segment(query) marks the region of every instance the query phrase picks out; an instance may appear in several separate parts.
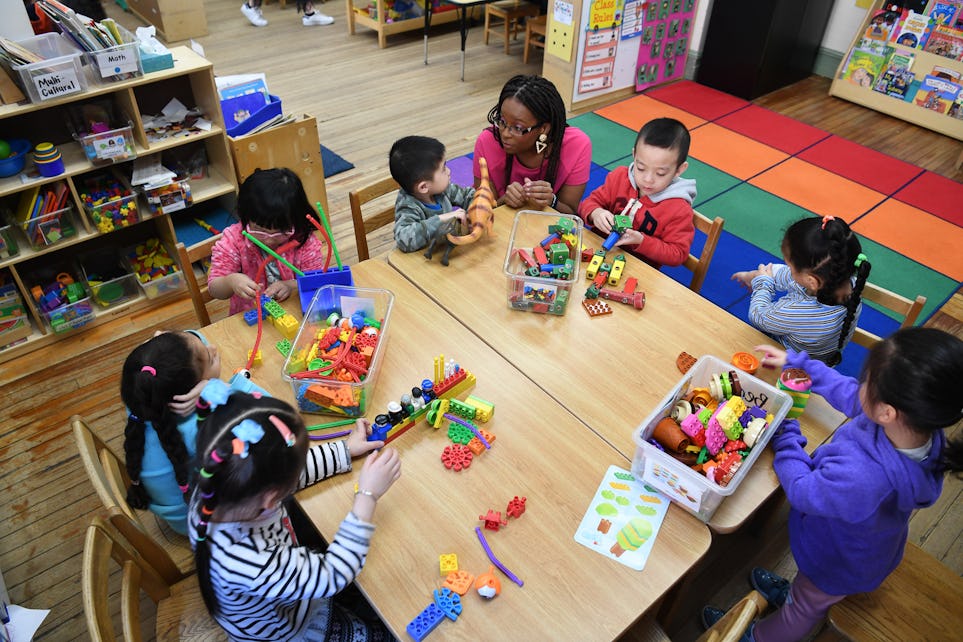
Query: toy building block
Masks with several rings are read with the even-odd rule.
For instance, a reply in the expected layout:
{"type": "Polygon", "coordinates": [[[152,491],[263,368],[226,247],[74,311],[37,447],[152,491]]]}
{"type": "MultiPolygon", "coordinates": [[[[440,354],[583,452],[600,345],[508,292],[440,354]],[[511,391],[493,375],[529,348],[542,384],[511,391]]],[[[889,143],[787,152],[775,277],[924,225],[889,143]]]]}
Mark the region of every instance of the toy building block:
{"type": "Polygon", "coordinates": [[[560,263],[564,263],[565,260],[569,258],[569,248],[563,243],[553,243],[549,248],[549,258],[551,262],[556,264],[560,263]]]}
{"type": "Polygon", "coordinates": [[[474,456],[478,456],[485,452],[485,450],[490,449],[492,444],[496,438],[493,434],[481,429],[477,429],[477,433],[467,444],[467,446],[474,456]]]}
{"type": "Polygon", "coordinates": [[[458,472],[470,467],[473,457],[472,453],[466,446],[458,444],[455,444],[445,447],[441,456],[441,460],[446,468],[458,472]]]}
{"type": "Polygon", "coordinates": [[[589,265],[586,270],[586,276],[588,280],[594,280],[599,269],[602,266],[607,250],[597,250],[591,260],[589,265]]]}
{"type": "Polygon", "coordinates": [[[603,263],[598,272],[593,280],[593,284],[595,285],[596,289],[601,288],[605,283],[611,270],[611,266],[607,263],[603,263]]]}
{"type": "Polygon", "coordinates": [[[638,283],[637,278],[631,277],[627,279],[622,291],[627,294],[631,294],[635,292],[638,283]]]}
{"type": "Polygon", "coordinates": [[[506,515],[518,519],[525,511],[527,497],[520,497],[516,496],[511,500],[509,501],[506,511],[506,515]]]}
{"type": "Polygon", "coordinates": [[[406,627],[406,631],[415,641],[420,642],[429,634],[445,619],[445,615],[433,601],[413,620],[406,627]]]}
{"type": "Polygon", "coordinates": [[[475,588],[480,595],[490,600],[500,593],[501,589],[501,581],[495,573],[495,566],[491,565],[488,571],[478,576],[475,581],[475,588]]]}
{"type": "Polygon", "coordinates": [[[611,251],[615,244],[619,239],[621,237],[621,233],[617,231],[613,228],[612,230],[601,246],[606,252],[611,251]]]}
{"type": "Polygon", "coordinates": [[[594,317],[611,314],[612,310],[610,306],[603,301],[587,299],[584,299],[582,303],[583,307],[589,315],[590,317],[594,317]]]}
{"type": "Polygon", "coordinates": [[[442,588],[433,590],[433,595],[434,603],[445,616],[455,622],[462,611],[461,596],[457,593],[448,588],[442,588]]]}
{"type": "Polygon", "coordinates": [[[286,358],[290,355],[292,348],[290,340],[285,337],[277,342],[275,346],[278,351],[286,358]]]}
{"type": "Polygon", "coordinates": [[[588,246],[582,245],[580,252],[580,258],[581,262],[587,262],[591,260],[594,255],[594,250],[588,246]]]}
{"type": "Polygon", "coordinates": [[[474,406],[461,401],[457,399],[449,399],[449,412],[467,420],[471,420],[475,419],[476,410],[474,406]]]}
{"type": "MultiPolygon", "coordinates": [[[[447,436],[453,443],[468,445],[475,437],[471,430],[464,426],[454,422],[451,422],[448,429],[447,436]]],[[[473,452],[474,456],[480,453],[473,452]]]]}
{"type": "Polygon", "coordinates": [[[608,280],[608,284],[615,287],[621,279],[626,262],[623,254],[618,254],[613,261],[611,271],[608,280]]]}
{"type": "Polygon", "coordinates": [[[471,373],[461,368],[456,374],[435,385],[435,391],[438,396],[455,397],[459,396],[464,392],[470,390],[475,386],[476,380],[475,376],[471,373]]]}
{"type": "Polygon", "coordinates": [[[612,229],[620,235],[632,227],[634,212],[638,209],[638,205],[632,209],[633,215],[615,215],[613,218],[613,224],[612,229]]]}
{"type": "Polygon", "coordinates": [[[548,227],[549,232],[562,236],[573,233],[575,228],[575,222],[572,218],[560,217],[556,223],[548,227]]]}
{"type": "Polygon", "coordinates": [[[632,306],[636,309],[640,310],[644,308],[645,304],[645,294],[641,292],[628,293],[606,288],[599,290],[599,297],[605,299],[632,306]]]}
{"type": "Polygon", "coordinates": [[[552,245],[559,242],[561,238],[558,233],[552,232],[549,236],[542,240],[538,245],[543,248],[548,248],[552,245]]]}
{"type": "MultiPolygon", "coordinates": [[[[253,360],[252,365],[262,365],[263,361],[261,349],[258,349],[255,355],[253,360]]],[[[250,349],[247,353],[247,357],[250,362],[251,356],[252,351],[250,349]]]]}
{"type": "Polygon", "coordinates": [[[522,248],[519,248],[515,250],[520,260],[529,268],[537,267],[536,261],[534,260],[529,252],[522,248]]]}
{"type": "Polygon", "coordinates": [[[535,246],[532,251],[535,259],[538,264],[546,264],[550,262],[546,253],[544,249],[540,246],[535,246]]]}
{"type": "Polygon", "coordinates": [[[489,421],[493,415],[494,410],[494,406],[492,403],[470,394],[463,403],[472,406],[476,409],[474,420],[484,423],[489,421]]]}
{"type": "Polygon", "coordinates": [[[458,571],[458,564],[457,555],[453,553],[439,555],[439,559],[440,573],[447,576],[449,573],[458,571]]]}
{"type": "Polygon", "coordinates": [[[292,315],[285,313],[284,315],[276,320],[275,325],[284,337],[289,340],[293,340],[297,334],[299,326],[298,321],[292,315]]]}
{"type": "Polygon", "coordinates": [[[258,314],[257,309],[251,309],[244,312],[243,317],[244,320],[249,326],[253,326],[257,324],[257,320],[258,314]]]}
{"type": "Polygon", "coordinates": [[[466,594],[471,587],[474,580],[475,576],[468,572],[463,570],[459,570],[448,573],[442,587],[447,588],[462,596],[466,594]]]}
{"type": "Polygon", "coordinates": [[[500,512],[489,509],[485,515],[480,515],[478,519],[484,522],[484,527],[489,530],[498,531],[500,527],[508,524],[507,520],[504,520],[500,512]]]}

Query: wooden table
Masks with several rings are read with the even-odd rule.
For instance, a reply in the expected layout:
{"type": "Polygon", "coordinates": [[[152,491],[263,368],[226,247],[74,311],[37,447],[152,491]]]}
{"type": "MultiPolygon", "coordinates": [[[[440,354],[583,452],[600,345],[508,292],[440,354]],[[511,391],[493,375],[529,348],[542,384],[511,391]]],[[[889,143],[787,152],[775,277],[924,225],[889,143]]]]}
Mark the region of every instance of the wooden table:
{"type": "MultiPolygon", "coordinates": [[[[494,349],[629,459],[637,448],[631,434],[681,378],[675,359],[682,350],[697,357],[708,353],[727,361],[737,351],[751,351],[754,345],[773,340],[722,309],[630,255],[619,288],[629,276],[638,278],[638,289],[646,293],[646,305],[642,311],[610,301],[613,314],[592,319],[580,306],[588,281],[584,279],[584,263],[564,317],[512,310],[508,304],[508,288],[503,266],[515,211],[504,205],[495,211],[497,237],[454,249],[449,268],[425,259],[421,252],[406,254],[394,249],[387,261],[494,349]]],[[[778,487],[770,450],[763,452],[734,494],[725,500],[712,517],[709,526],[717,532],[730,532],[738,528],[778,487]]],[[[821,398],[811,397],[801,423],[811,450],[828,438],[844,419],[821,398]]],[[[584,244],[599,249],[602,239],[585,231],[584,244]]],[[[757,376],[774,384],[776,372],[761,369],[757,376]]]]}
{"type": "MultiPolygon", "coordinates": [[[[445,638],[610,640],[618,636],[660,600],[708,550],[711,538],[706,526],[674,505],[670,508],[644,571],[638,572],[605,558],[574,541],[574,534],[609,464],[629,468],[628,459],[590,431],[580,421],[384,262],[373,260],[351,267],[357,286],[389,288],[395,296],[383,369],[371,396],[370,417],[431,373],[433,357],[440,353],[455,359],[478,377],[474,393],[496,404],[494,418],[484,427],[497,437],[492,449],[459,474],[443,468],[439,455],[448,441],[445,435],[420,423],[391,444],[401,452],[404,474],[379,503],[375,518],[377,529],[366,565],[357,582],[398,638],[406,639],[405,627],[431,602],[431,592],[440,586],[439,554],[456,553],[460,567],[478,575],[490,566],[473,530],[487,509],[503,511],[515,495],[527,497],[527,511],[498,532],[484,531],[496,556],[525,582],[521,588],[502,576],[502,595],[487,603],[473,591],[465,597],[464,611],[457,622],[444,621],[434,633],[445,638]]],[[[298,500],[324,536],[331,539],[351,504],[357,472],[334,477],[299,493],[298,500]]],[[[204,329],[209,340],[220,346],[225,373],[243,364],[255,333],[237,315],[204,329]]],[[[264,328],[264,364],[254,369],[254,381],[282,399],[294,401],[290,387],[279,378],[282,361],[272,346],[279,338],[273,327],[264,328]]],[[[323,416],[305,415],[308,424],[327,420],[323,416]]]]}

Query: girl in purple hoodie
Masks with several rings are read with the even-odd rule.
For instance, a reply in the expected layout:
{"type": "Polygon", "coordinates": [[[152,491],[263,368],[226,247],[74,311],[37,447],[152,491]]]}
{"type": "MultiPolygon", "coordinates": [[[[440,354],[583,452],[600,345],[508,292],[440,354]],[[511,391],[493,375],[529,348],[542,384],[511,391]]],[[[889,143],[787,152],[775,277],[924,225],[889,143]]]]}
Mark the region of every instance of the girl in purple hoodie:
{"type": "MultiPolygon", "coordinates": [[[[825,618],[830,606],[851,594],[874,591],[900,563],[907,539],[909,518],[914,510],[932,505],[940,496],[945,471],[963,471],[963,443],[947,441],[943,429],[963,420],[963,340],[933,328],[906,328],[894,334],[871,349],[858,380],[844,376],[806,354],[765,345],[756,349],[765,352],[764,366],[801,368],[811,376],[813,391],[852,420],[839,427],[831,441],[818,447],[811,456],[804,451],[806,441],[796,420],[785,421],[770,442],[775,452],[773,466],[790,504],[789,531],[791,549],[799,570],[792,584],[759,568],[753,570],[752,582],[779,610],[752,625],[744,638],[760,642],[800,639],[825,618]]],[[[716,619],[704,611],[704,621],[716,619]]]]}

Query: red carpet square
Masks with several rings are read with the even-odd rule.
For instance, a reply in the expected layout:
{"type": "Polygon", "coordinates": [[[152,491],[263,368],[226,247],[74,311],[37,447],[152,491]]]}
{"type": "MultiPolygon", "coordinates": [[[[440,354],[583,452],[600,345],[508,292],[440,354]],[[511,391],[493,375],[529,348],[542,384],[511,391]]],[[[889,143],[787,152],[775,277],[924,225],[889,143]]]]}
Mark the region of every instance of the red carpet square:
{"type": "Polygon", "coordinates": [[[751,179],[749,183],[763,190],[779,196],[820,216],[831,215],[841,217],[850,223],[883,201],[886,196],[840,176],[796,158],[791,158],[785,162],[751,179]]]}
{"type": "Polygon", "coordinates": [[[850,141],[834,135],[799,154],[799,158],[832,172],[836,173],[884,194],[890,195],[921,173],[920,168],[850,141]]]}
{"type": "Polygon", "coordinates": [[[788,158],[787,154],[737,133],[709,122],[691,132],[690,156],[740,179],[746,180],[788,158]]]}
{"type": "Polygon", "coordinates": [[[829,136],[827,132],[753,104],[744,108],[729,114],[714,122],[719,125],[740,133],[753,139],[789,154],[797,154],[802,150],[829,136]]]}
{"type": "MultiPolygon", "coordinates": [[[[942,219],[963,228],[963,184],[926,170],[921,176],[893,196],[897,199],[926,211],[942,219]]],[[[959,254],[959,245],[955,251],[959,254]]]]}
{"type": "Polygon", "coordinates": [[[689,112],[707,120],[714,120],[750,104],[744,100],[702,85],[687,80],[674,83],[647,91],[646,95],[689,112]]]}
{"type": "Polygon", "coordinates": [[[963,245],[963,228],[894,199],[890,199],[852,225],[853,229],[862,235],[933,269],[957,281],[963,281],[963,252],[958,251],[963,245]]]}
{"type": "Polygon", "coordinates": [[[596,110],[596,114],[638,132],[644,124],[655,118],[667,117],[676,119],[683,123],[690,131],[699,126],[703,125],[706,121],[687,112],[642,94],[636,96],[596,110]]]}

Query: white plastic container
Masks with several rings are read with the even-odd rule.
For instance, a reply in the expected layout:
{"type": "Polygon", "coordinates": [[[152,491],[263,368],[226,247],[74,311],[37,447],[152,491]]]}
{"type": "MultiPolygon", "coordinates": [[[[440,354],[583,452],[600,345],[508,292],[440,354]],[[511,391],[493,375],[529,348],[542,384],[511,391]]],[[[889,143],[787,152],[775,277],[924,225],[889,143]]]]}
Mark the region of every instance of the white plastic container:
{"type": "Polygon", "coordinates": [[[637,447],[632,463],[632,473],[663,493],[673,501],[706,523],[725,498],[734,493],[792,406],[792,400],[786,393],[716,357],[707,355],[699,358],[689,371],[633,433],[637,447]],[[707,388],[712,374],[737,371],[743,391],[742,397],[747,406],[757,405],[774,416],[728,484],[721,486],[672,457],[648,441],[657,423],[670,414],[675,404],[693,388],[707,388]]]}

